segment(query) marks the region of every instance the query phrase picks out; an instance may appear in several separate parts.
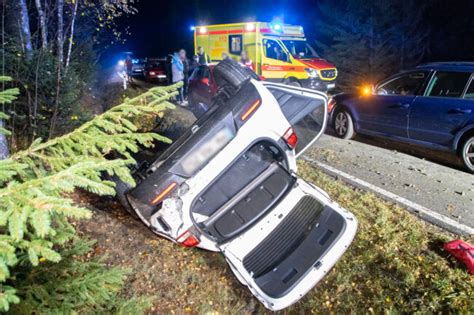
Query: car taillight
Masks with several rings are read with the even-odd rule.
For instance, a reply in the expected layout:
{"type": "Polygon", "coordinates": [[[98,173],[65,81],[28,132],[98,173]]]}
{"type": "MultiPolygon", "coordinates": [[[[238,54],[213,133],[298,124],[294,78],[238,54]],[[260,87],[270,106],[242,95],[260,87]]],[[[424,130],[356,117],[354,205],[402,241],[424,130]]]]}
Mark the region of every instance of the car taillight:
{"type": "Polygon", "coordinates": [[[163,200],[167,195],[177,187],[177,183],[174,182],[169,185],[162,191],[152,200],[152,204],[157,204],[163,200]]]}
{"type": "Polygon", "coordinates": [[[294,149],[296,147],[297,143],[297,135],[291,127],[284,133],[283,138],[287,144],[291,149],[294,149]]]}
{"type": "Polygon", "coordinates": [[[193,247],[197,246],[200,242],[199,238],[195,235],[193,233],[192,229],[188,229],[187,231],[182,234],[177,238],[177,242],[183,246],[186,247],[193,247]]]}
{"type": "Polygon", "coordinates": [[[256,110],[260,105],[262,100],[258,99],[247,108],[241,116],[241,120],[244,121],[248,119],[256,110]]]}
{"type": "Polygon", "coordinates": [[[336,105],[336,101],[334,100],[335,99],[331,97],[328,102],[328,113],[331,113],[335,106],[336,105]]]}

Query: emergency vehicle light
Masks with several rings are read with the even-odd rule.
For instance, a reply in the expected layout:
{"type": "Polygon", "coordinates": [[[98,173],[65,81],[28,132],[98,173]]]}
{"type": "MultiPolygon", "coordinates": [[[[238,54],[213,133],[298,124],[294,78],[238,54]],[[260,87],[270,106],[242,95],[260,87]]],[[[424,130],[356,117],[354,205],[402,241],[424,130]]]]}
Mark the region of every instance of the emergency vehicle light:
{"type": "Polygon", "coordinates": [[[200,27],[199,30],[200,35],[201,34],[205,34],[207,31],[206,27],[200,27]]]}
{"type": "Polygon", "coordinates": [[[251,32],[249,31],[254,31],[255,29],[255,24],[253,23],[247,23],[245,27],[245,30],[251,32]]]}
{"type": "Polygon", "coordinates": [[[276,31],[281,32],[283,31],[283,28],[281,24],[272,24],[270,25],[272,29],[276,31]]]}
{"type": "Polygon", "coordinates": [[[190,27],[190,31],[195,31],[195,26],[193,25],[191,26],[190,27]]]}

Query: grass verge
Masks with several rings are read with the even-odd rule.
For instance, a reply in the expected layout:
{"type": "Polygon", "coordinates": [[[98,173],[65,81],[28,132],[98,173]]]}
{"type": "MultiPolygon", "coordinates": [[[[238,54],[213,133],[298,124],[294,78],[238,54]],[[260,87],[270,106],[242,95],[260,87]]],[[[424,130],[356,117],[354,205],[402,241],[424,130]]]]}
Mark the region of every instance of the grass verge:
{"type": "Polygon", "coordinates": [[[425,223],[398,206],[384,201],[373,194],[357,190],[324,174],[306,162],[299,162],[299,172],[302,177],[327,191],[334,200],[355,214],[359,222],[359,229],[355,240],[348,251],[324,280],[295,310],[300,308],[339,313],[379,313],[384,312],[407,313],[432,313],[436,312],[451,313],[469,313],[474,311],[474,280],[463,267],[449,257],[442,249],[443,242],[450,239],[450,235],[425,223]]]}

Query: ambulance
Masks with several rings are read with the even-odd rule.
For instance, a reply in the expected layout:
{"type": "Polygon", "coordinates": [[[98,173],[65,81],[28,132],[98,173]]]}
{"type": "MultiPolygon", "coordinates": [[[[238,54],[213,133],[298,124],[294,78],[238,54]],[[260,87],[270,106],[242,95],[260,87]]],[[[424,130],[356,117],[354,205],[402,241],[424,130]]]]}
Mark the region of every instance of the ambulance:
{"type": "Polygon", "coordinates": [[[267,81],[279,82],[287,84],[326,92],[335,88],[335,81],[337,77],[337,71],[336,67],[319,56],[306,40],[302,26],[276,23],[256,22],[246,22],[242,23],[211,25],[205,25],[193,27],[195,52],[197,53],[198,47],[202,47],[212,61],[217,62],[228,56],[238,61],[242,52],[246,52],[248,56],[252,61],[255,72],[267,81]]]}

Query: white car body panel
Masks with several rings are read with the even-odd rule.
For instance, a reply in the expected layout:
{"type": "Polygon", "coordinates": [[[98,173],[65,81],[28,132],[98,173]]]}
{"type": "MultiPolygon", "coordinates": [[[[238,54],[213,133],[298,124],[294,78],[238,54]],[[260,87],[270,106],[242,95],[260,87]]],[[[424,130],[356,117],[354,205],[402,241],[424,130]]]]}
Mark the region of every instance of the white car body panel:
{"type": "Polygon", "coordinates": [[[349,212],[330,200],[326,195],[317,190],[309,184],[299,179],[298,183],[286,197],[270,212],[253,227],[235,239],[227,243],[220,246],[221,250],[238,279],[249,288],[252,293],[269,309],[275,311],[285,308],[298,301],[324,277],[335,264],[350,245],[355,235],[357,228],[357,221],[353,214],[349,212]],[[242,262],[244,257],[256,247],[270,232],[274,230],[289,213],[300,199],[308,195],[328,205],[337,212],[345,217],[346,227],[344,233],[336,242],[334,246],[329,249],[319,261],[321,264],[317,267],[312,268],[291,290],[287,295],[277,299],[273,298],[265,294],[256,284],[253,278],[245,269],[242,262]]]}
{"type": "MultiPolygon", "coordinates": [[[[320,281],[323,276],[327,273],[345,251],[353,240],[357,227],[357,222],[354,216],[329,199],[327,193],[298,178],[296,184],[264,216],[246,230],[226,243],[220,244],[205,234],[198,235],[200,242],[197,246],[206,250],[222,252],[236,276],[268,309],[279,310],[289,306],[297,301],[320,281]],[[264,293],[258,286],[243,265],[243,258],[265,239],[291,211],[303,196],[310,196],[327,205],[344,217],[346,226],[344,231],[336,242],[321,258],[318,266],[311,269],[294,285],[288,293],[279,298],[273,298],[264,293]]],[[[267,87],[324,101],[324,117],[322,130],[296,155],[295,150],[288,149],[284,152],[287,164],[287,171],[295,176],[297,169],[296,158],[300,155],[319,138],[324,131],[327,119],[327,96],[317,91],[285,86],[287,85],[252,81],[261,96],[262,102],[259,107],[238,131],[234,138],[195,175],[187,180],[184,184],[186,188],[171,196],[163,202],[162,209],[152,216],[151,222],[144,222],[153,228],[154,232],[175,242],[191,228],[197,228],[196,221],[204,220],[208,217],[193,216],[191,210],[194,200],[217,178],[227,169],[232,162],[258,140],[267,139],[277,143],[285,133],[292,126],[284,115],[277,101],[267,87]],[[157,222],[161,217],[172,228],[166,232],[157,222]]]]}

